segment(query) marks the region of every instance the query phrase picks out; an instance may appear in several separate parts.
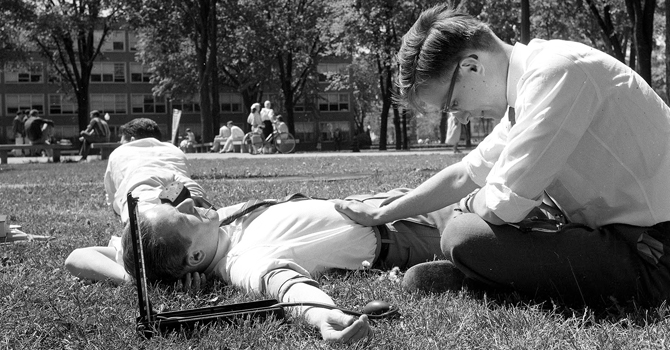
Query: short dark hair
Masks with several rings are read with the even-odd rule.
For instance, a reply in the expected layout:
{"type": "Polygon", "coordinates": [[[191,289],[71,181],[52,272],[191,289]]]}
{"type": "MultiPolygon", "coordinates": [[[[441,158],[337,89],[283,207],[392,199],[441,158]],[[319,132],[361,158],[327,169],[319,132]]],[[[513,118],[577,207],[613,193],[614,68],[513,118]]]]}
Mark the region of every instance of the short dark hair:
{"type": "MultiPolygon", "coordinates": [[[[153,222],[140,213],[138,218],[142,243],[146,277],[150,283],[161,282],[170,283],[181,279],[186,273],[188,253],[188,249],[191,245],[192,241],[184,237],[176,231],[157,231],[153,222]]],[[[133,250],[130,223],[128,222],[125,226],[122,238],[123,254],[123,261],[126,272],[135,279],[135,255],[133,250]]]]}
{"type": "Polygon", "coordinates": [[[28,114],[31,116],[37,116],[39,115],[39,111],[35,109],[31,109],[33,110],[30,110],[28,114]]]}
{"type": "Polygon", "coordinates": [[[121,133],[125,139],[129,140],[134,137],[136,139],[151,138],[155,138],[158,140],[162,140],[162,134],[159,128],[157,123],[153,120],[146,118],[136,118],[132,120],[121,126],[121,133]]]}
{"type": "Polygon", "coordinates": [[[423,12],[411,28],[403,37],[401,47],[397,56],[400,67],[397,84],[399,89],[399,96],[395,96],[400,102],[408,104],[420,112],[424,112],[423,105],[418,101],[417,89],[428,82],[437,79],[448,79],[448,74],[462,58],[463,51],[473,49],[488,50],[495,41],[495,36],[486,24],[462,11],[461,7],[454,8],[452,4],[447,3],[435,6],[423,12]]]}

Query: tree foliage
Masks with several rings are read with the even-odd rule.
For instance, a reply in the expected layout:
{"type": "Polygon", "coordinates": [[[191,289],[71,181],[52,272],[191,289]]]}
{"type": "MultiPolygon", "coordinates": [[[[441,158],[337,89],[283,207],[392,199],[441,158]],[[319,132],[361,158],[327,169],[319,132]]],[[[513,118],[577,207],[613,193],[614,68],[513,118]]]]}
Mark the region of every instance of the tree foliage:
{"type": "Polygon", "coordinates": [[[218,71],[221,83],[238,91],[241,95],[247,112],[252,104],[260,101],[272,77],[272,63],[274,59],[273,50],[266,45],[265,23],[252,3],[244,2],[239,2],[235,4],[226,3],[224,10],[219,12],[219,52],[218,71]]]}
{"type": "MultiPolygon", "coordinates": [[[[340,0],[333,3],[337,14],[333,20],[338,22],[341,31],[342,42],[341,49],[360,54],[367,60],[374,63],[381,104],[379,150],[386,150],[389,111],[393,108],[394,83],[397,70],[395,56],[400,45],[402,36],[406,33],[422,11],[439,2],[427,0],[417,1],[404,1],[396,2],[380,0],[340,0]]],[[[394,121],[397,145],[403,140],[407,139],[406,134],[401,131],[399,114],[395,105],[396,111],[394,121]]]]}
{"type": "Polygon", "coordinates": [[[257,10],[257,15],[261,25],[258,32],[263,41],[266,56],[273,58],[271,66],[271,77],[274,83],[280,86],[283,105],[281,109],[290,132],[294,134],[294,106],[302,99],[310,97],[315,90],[316,68],[320,57],[324,54],[331,52],[332,34],[328,21],[332,16],[331,9],[327,4],[327,0],[281,0],[270,2],[262,0],[246,0],[246,4],[257,10]]]}
{"type": "MultiPolygon", "coordinates": [[[[79,129],[85,129],[88,123],[90,75],[95,61],[102,55],[101,47],[113,27],[117,24],[123,13],[123,9],[118,2],[106,0],[51,0],[47,1],[27,0],[22,1],[11,0],[8,7],[3,7],[3,17],[22,19],[21,23],[9,21],[22,30],[3,29],[3,35],[19,35],[19,38],[27,38],[30,42],[30,48],[33,48],[48,61],[51,74],[56,76],[63,90],[72,92],[77,100],[79,129]]],[[[19,47],[10,41],[4,44],[15,50],[19,47]]]]}
{"type": "Polygon", "coordinates": [[[33,49],[28,38],[28,33],[24,28],[25,23],[31,21],[34,13],[33,6],[26,4],[20,0],[4,0],[0,12],[0,71],[5,63],[14,62],[23,62],[28,60],[31,49],[33,49]]]}
{"type": "Polygon", "coordinates": [[[219,8],[216,0],[126,0],[126,4],[134,10],[129,12],[128,20],[132,27],[140,33],[140,41],[138,47],[138,56],[143,63],[149,66],[152,73],[152,81],[157,84],[153,93],[174,98],[191,98],[195,96],[194,91],[198,92],[200,106],[201,130],[202,140],[213,139],[214,131],[219,129],[219,83],[216,71],[218,59],[217,53],[218,21],[217,15],[219,8]]]}

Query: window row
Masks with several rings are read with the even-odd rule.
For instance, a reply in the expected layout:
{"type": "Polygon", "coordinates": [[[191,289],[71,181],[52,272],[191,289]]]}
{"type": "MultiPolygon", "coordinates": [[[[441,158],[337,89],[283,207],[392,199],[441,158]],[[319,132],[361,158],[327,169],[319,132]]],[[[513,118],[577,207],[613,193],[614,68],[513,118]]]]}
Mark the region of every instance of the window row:
{"type": "MultiPolygon", "coordinates": [[[[45,79],[44,66],[43,62],[33,62],[27,65],[15,65],[9,64],[5,65],[4,76],[5,83],[44,83],[45,79]]],[[[126,62],[96,62],[92,68],[90,80],[93,83],[125,83],[128,81],[126,71],[126,62]]],[[[147,67],[139,63],[133,62],[129,62],[130,78],[130,83],[150,83],[150,79],[151,75],[147,67]]],[[[56,73],[49,73],[49,82],[58,82],[60,78],[56,73]]]]}
{"type": "MultiPolygon", "coordinates": [[[[165,97],[148,94],[130,94],[130,109],[128,109],[128,94],[90,94],[90,108],[104,111],[106,113],[127,114],[154,114],[167,112],[167,102],[165,97]]],[[[35,109],[44,114],[48,111],[48,115],[72,115],[77,113],[78,109],[77,102],[73,95],[57,94],[49,94],[45,105],[44,94],[5,94],[5,111],[8,116],[14,115],[20,110],[35,109]]],[[[334,93],[322,93],[319,100],[319,111],[349,111],[349,99],[348,94],[334,93]]],[[[239,94],[227,93],[221,93],[219,97],[221,113],[240,113],[244,111],[242,99],[239,94]]],[[[185,113],[200,112],[200,102],[198,96],[188,101],[180,100],[172,100],[172,108],[181,110],[185,113]]],[[[295,106],[295,112],[305,112],[304,101],[295,106]]]]}
{"type": "MultiPolygon", "coordinates": [[[[5,65],[4,73],[5,77],[5,83],[44,83],[45,79],[44,66],[44,62],[32,62],[26,65],[22,65],[9,63],[5,65]]],[[[93,83],[127,83],[126,62],[95,62],[92,70],[90,80],[93,83]]],[[[130,83],[150,83],[150,79],[151,75],[148,68],[140,63],[134,62],[129,62],[130,78],[130,83]]],[[[318,71],[319,81],[324,82],[333,74],[344,74],[347,68],[347,64],[318,64],[318,71]]],[[[50,73],[50,81],[58,81],[60,78],[56,73],[50,73]]]]}

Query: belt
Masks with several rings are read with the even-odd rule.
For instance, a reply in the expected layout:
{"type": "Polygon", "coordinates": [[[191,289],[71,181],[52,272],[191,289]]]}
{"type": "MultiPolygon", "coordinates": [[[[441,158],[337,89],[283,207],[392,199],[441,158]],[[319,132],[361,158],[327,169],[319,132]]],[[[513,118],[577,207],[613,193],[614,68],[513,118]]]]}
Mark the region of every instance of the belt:
{"type": "Polygon", "coordinates": [[[378,230],[380,237],[379,243],[380,247],[378,255],[376,257],[373,267],[377,268],[381,266],[388,255],[390,247],[391,240],[389,238],[388,228],[384,225],[376,226],[378,230]]]}

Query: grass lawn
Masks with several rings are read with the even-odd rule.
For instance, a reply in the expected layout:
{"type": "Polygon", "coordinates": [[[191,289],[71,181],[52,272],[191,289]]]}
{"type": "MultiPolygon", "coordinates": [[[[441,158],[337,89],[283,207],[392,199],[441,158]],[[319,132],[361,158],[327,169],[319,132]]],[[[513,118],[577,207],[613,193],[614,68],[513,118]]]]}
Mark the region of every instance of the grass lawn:
{"type": "MultiPolygon", "coordinates": [[[[263,349],[375,348],[380,349],[658,349],[670,348],[670,325],[667,306],[652,309],[618,308],[604,311],[572,310],[549,303],[542,305],[522,300],[514,295],[492,295],[468,290],[428,296],[401,292],[398,278],[380,271],[364,271],[327,274],[318,280],[340,306],[360,311],[369,300],[382,299],[399,308],[402,315],[400,319],[375,321],[375,337],[369,342],[349,346],[323,343],[318,332],[298,319],[282,325],[271,321],[239,327],[219,325],[196,332],[189,337],[178,334],[144,340],[135,333],[137,302],[134,285],[114,287],[106,283],[87,284],[70,276],[63,266],[64,259],[75,248],[94,245],[106,245],[111,235],[120,232],[121,225],[105,202],[102,182],[107,162],[0,165],[0,214],[8,216],[10,223],[21,225],[23,232],[57,237],[49,242],[23,242],[0,244],[0,349],[106,349],[151,348],[189,349],[196,348],[263,349]]],[[[385,191],[397,187],[414,187],[456,159],[448,155],[418,154],[413,155],[312,158],[270,158],[214,160],[191,160],[192,176],[202,184],[215,204],[228,205],[254,198],[277,198],[296,192],[318,197],[340,198],[350,194],[385,191]]],[[[152,289],[151,298],[156,308],[178,309],[255,300],[263,297],[243,294],[218,282],[211,282],[204,291],[196,295],[177,293],[166,287],[152,289]]]]}

